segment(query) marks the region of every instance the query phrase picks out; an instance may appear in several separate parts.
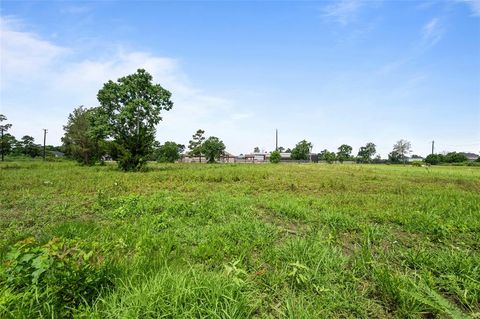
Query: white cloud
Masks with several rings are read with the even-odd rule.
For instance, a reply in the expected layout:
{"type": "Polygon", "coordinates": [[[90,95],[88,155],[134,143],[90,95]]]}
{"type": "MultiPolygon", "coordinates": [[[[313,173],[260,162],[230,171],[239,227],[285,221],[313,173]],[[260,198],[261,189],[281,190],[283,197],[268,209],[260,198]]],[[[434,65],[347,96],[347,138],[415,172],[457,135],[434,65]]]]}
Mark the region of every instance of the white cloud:
{"type": "Polygon", "coordinates": [[[35,34],[21,29],[16,20],[9,18],[1,18],[1,47],[0,112],[6,114],[13,126],[12,133],[18,137],[26,134],[34,136],[37,141],[41,141],[41,128],[49,128],[49,142],[58,144],[63,133],[62,127],[65,123],[67,115],[78,105],[97,106],[96,95],[103,83],[134,72],[139,68],[143,68],[152,74],[154,81],[171,91],[174,108],[163,115],[165,119],[158,128],[158,137],[161,141],[172,140],[185,143],[198,127],[205,129],[209,135],[216,135],[224,139],[227,145],[239,146],[231,132],[235,125],[252,116],[252,113],[235,111],[235,102],[227,97],[209,94],[191,84],[187,76],[182,70],[180,60],[168,57],[163,57],[147,52],[127,50],[119,46],[105,58],[79,58],[82,54],[81,50],[63,47],[46,40],[35,34]]]}
{"type": "Polygon", "coordinates": [[[355,19],[357,13],[362,6],[363,6],[364,2],[357,0],[341,0],[327,6],[323,9],[323,13],[324,17],[333,19],[344,26],[348,24],[355,19]]]}

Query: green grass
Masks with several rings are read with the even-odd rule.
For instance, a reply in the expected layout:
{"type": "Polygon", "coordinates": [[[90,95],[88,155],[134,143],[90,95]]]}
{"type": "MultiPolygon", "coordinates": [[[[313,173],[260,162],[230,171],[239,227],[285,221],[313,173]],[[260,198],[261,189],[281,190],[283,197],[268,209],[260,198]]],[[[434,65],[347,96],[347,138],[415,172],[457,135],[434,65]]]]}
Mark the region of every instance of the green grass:
{"type": "MultiPolygon", "coordinates": [[[[114,166],[81,167],[69,162],[25,162],[0,163],[0,260],[6,269],[10,266],[8,254],[16,242],[34,236],[39,247],[55,238],[88,243],[105,262],[112,284],[99,290],[93,301],[86,301],[66,310],[69,316],[84,318],[456,318],[480,317],[480,169],[473,167],[420,167],[377,165],[329,165],[325,164],[253,165],[152,164],[148,172],[126,173],[117,171],[114,166]]],[[[25,288],[12,287],[0,274],[0,318],[60,317],[61,301],[46,293],[37,301],[24,295],[25,288]]]]}

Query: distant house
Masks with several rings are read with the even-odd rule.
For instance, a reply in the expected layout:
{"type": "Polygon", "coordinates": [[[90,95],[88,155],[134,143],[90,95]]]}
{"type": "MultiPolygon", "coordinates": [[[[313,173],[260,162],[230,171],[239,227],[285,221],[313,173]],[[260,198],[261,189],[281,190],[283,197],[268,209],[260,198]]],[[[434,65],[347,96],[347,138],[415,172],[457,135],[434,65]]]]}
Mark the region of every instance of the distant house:
{"type": "Polygon", "coordinates": [[[461,152],[459,153],[465,155],[465,157],[466,157],[468,161],[476,161],[480,156],[476,154],[467,152],[461,152]]]}
{"type": "Polygon", "coordinates": [[[256,163],[261,163],[265,162],[269,159],[270,155],[271,154],[265,153],[261,153],[260,152],[256,153],[244,154],[242,159],[238,158],[239,161],[249,163],[247,162],[256,163]]]}
{"type": "Polygon", "coordinates": [[[424,158],[418,155],[413,155],[410,157],[406,157],[406,160],[409,162],[423,161],[424,159],[424,158]]]}
{"type": "MultiPolygon", "coordinates": [[[[179,159],[180,162],[189,163],[206,163],[207,161],[206,157],[202,154],[201,156],[192,156],[187,153],[188,154],[182,154],[180,160],[179,159]]],[[[236,156],[228,152],[224,152],[224,153],[220,158],[219,162],[224,163],[235,163],[235,160],[236,156]]]]}

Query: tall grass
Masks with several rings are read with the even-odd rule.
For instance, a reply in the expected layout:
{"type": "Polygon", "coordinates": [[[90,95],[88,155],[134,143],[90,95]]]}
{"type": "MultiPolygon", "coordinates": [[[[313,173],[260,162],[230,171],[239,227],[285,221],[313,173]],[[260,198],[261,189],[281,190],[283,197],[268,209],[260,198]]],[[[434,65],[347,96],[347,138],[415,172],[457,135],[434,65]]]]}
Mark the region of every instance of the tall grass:
{"type": "MultiPolygon", "coordinates": [[[[112,284],[64,312],[58,311],[68,306],[57,298],[45,299],[40,307],[31,307],[32,300],[15,286],[8,285],[5,277],[0,274],[0,318],[63,317],[61,313],[80,318],[451,318],[480,317],[480,169],[473,167],[411,167],[407,166],[299,164],[285,165],[240,165],[152,164],[147,172],[124,173],[111,166],[81,167],[69,162],[25,162],[0,163],[0,264],[12,274],[9,261],[14,243],[33,236],[40,248],[54,238],[92,244],[101,252],[112,284]]],[[[37,288],[39,294],[49,293],[44,288],[37,288]]]]}

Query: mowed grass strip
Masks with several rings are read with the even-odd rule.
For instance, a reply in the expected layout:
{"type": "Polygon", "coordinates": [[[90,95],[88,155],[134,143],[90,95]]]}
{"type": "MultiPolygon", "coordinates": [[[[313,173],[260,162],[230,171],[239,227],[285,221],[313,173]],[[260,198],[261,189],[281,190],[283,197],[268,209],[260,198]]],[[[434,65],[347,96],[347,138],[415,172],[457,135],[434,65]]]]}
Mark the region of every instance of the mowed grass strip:
{"type": "Polygon", "coordinates": [[[462,318],[480,317],[480,169],[473,167],[421,167],[378,165],[300,164],[260,165],[150,164],[147,172],[124,173],[111,166],[82,167],[68,162],[48,163],[32,162],[0,163],[0,258],[4,275],[0,275],[0,318],[54,317],[117,318],[462,318]],[[64,300],[58,290],[79,287],[90,295],[64,300]],[[88,282],[108,282],[97,289],[87,289],[88,282]],[[68,280],[51,279],[54,272],[56,277],[69,276],[68,280]]]}

